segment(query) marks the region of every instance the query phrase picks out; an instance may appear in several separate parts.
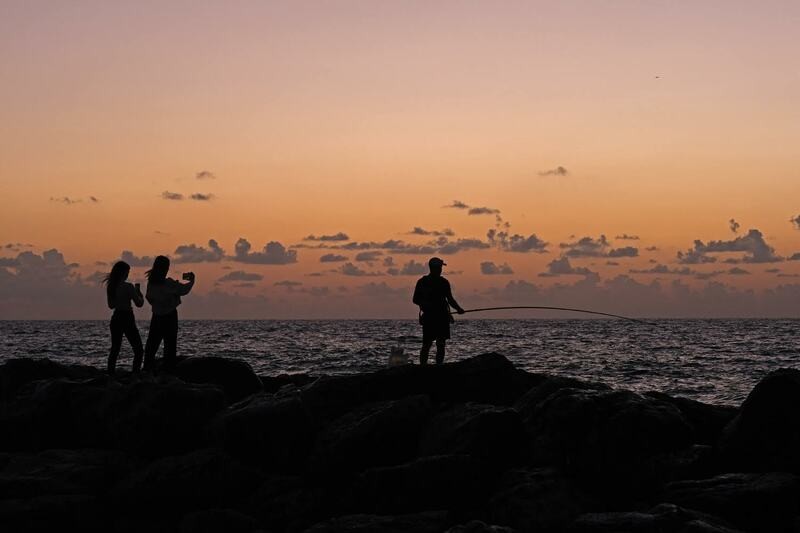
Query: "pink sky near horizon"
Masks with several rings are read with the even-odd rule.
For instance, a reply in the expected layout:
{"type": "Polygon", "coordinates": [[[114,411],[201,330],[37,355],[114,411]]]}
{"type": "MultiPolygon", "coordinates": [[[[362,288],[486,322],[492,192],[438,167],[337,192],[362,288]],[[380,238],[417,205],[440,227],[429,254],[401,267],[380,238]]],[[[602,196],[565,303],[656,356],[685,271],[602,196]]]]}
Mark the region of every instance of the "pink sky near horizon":
{"type": "MultiPolygon", "coordinates": [[[[346,233],[352,241],[431,240],[406,234],[416,225],[429,230],[453,229],[457,238],[485,239],[495,217],[442,208],[455,200],[499,210],[511,233],[548,241],[547,253],[518,253],[493,246],[446,256],[457,289],[477,302],[519,280],[545,287],[586,283],[585,274],[540,277],[569,249],[558,246],[585,237],[608,236],[608,248],[637,247],[637,257],[570,257],[571,267],[595,272],[601,285],[623,274],[646,286],[658,278],[663,288],[677,280],[700,292],[717,282],[743,294],[798,284],[800,261],[787,260],[800,251],[800,230],[789,221],[800,214],[800,46],[796,36],[800,7],[796,2],[401,2],[136,2],[12,2],[0,6],[0,196],[0,243],[32,243],[35,254],[54,248],[61,252],[73,275],[45,281],[56,285],[89,279],[128,249],[137,256],[172,255],[180,244],[204,246],[213,238],[231,255],[238,238],[246,238],[256,252],[271,240],[291,248],[308,235],[346,233]],[[753,252],[706,253],[715,263],[682,265],[676,255],[693,247],[694,240],[729,242],[758,229],[776,259],[769,262],[741,262],[753,252]],[[480,263],[509,264],[514,274],[481,275],[480,263]],[[686,274],[638,274],[659,264],[686,274]],[[185,195],[182,201],[162,199],[164,191],[185,195]],[[208,202],[188,199],[194,193],[212,194],[208,202]],[[638,235],[639,241],[615,240],[621,234],[638,235]],[[567,175],[540,175],[563,166],[567,175]],[[212,172],[215,179],[196,179],[200,171],[212,172]],[[736,234],[728,228],[730,218],[741,224],[736,234]]],[[[355,262],[355,252],[298,248],[296,264],[268,265],[225,260],[174,267],[199,272],[198,295],[219,291],[285,302],[297,317],[314,316],[311,289],[329,287],[328,303],[316,307],[342,317],[338,286],[357,294],[366,283],[383,283],[398,294],[396,303],[373,307],[376,314],[404,316],[415,311],[399,296],[416,278],[387,275],[384,265],[355,262]],[[374,276],[349,276],[337,271],[346,262],[320,263],[320,255],[335,252],[374,276]],[[252,288],[217,281],[229,271],[262,275],[252,288]],[[303,284],[292,291],[274,283],[288,280],[303,284]]],[[[35,306],[21,311],[20,267],[10,264],[25,247],[0,249],[0,317],[37,315],[35,306]]],[[[426,262],[429,254],[402,255],[383,250],[398,265],[426,262]]],[[[371,297],[348,297],[359,313],[371,311],[371,297]]],[[[101,317],[103,299],[86,305],[101,317]]]]}

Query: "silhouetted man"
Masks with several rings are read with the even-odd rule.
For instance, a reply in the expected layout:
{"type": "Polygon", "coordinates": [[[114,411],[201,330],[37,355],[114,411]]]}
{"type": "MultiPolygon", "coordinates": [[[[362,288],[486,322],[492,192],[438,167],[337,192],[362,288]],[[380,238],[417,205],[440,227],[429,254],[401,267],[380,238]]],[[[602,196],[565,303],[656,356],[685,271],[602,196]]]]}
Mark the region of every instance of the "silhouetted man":
{"type": "Polygon", "coordinates": [[[442,275],[442,266],[447,265],[441,259],[434,257],[429,260],[430,274],[419,279],[416,285],[412,302],[420,307],[420,321],[423,327],[423,341],[420,356],[420,364],[427,364],[429,350],[435,340],[437,349],[436,360],[437,365],[444,362],[446,340],[450,338],[450,324],[452,320],[449,309],[451,305],[460,315],[465,312],[452,296],[450,284],[442,275]]]}

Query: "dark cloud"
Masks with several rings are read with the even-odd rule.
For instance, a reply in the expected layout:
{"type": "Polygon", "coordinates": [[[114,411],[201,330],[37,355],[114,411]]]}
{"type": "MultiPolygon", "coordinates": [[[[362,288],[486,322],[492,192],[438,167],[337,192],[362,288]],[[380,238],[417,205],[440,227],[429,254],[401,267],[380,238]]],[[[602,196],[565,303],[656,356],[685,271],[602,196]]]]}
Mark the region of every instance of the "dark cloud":
{"type": "Polygon", "coordinates": [[[640,254],[639,253],[638,248],[629,246],[625,247],[612,249],[608,252],[607,257],[613,258],[636,257],[640,254]]]}
{"type": "Polygon", "coordinates": [[[192,200],[199,201],[210,201],[215,198],[215,195],[208,193],[194,193],[190,195],[190,199],[192,200]]]}
{"type": "Polygon", "coordinates": [[[220,262],[225,257],[225,253],[216,240],[210,239],[208,242],[208,249],[194,244],[181,245],[176,248],[174,254],[175,254],[174,261],[180,263],[220,262]]]}
{"type": "Polygon", "coordinates": [[[734,233],[738,233],[738,231],[740,227],[740,224],[734,219],[732,218],[728,221],[729,225],[729,229],[734,233]]]}
{"type": "Polygon", "coordinates": [[[553,277],[563,275],[576,275],[591,276],[596,274],[587,268],[583,267],[573,267],[570,262],[568,257],[561,257],[550,262],[547,266],[547,271],[539,274],[540,277],[553,277]]]}
{"type": "Polygon", "coordinates": [[[179,201],[184,199],[184,195],[180,193],[173,192],[167,191],[163,191],[161,195],[162,199],[174,201],[179,201]]]}
{"type": "Polygon", "coordinates": [[[688,267],[676,268],[671,268],[665,265],[659,264],[649,269],[630,269],[628,273],[637,274],[646,274],[669,275],[689,276],[696,275],[696,271],[688,267]]]}
{"type": "Polygon", "coordinates": [[[325,263],[336,262],[340,262],[347,261],[348,257],[346,256],[332,253],[328,253],[321,256],[320,258],[320,262],[325,263]]]}
{"type": "Polygon", "coordinates": [[[89,196],[89,201],[92,203],[100,203],[100,199],[94,196],[89,196]]]}
{"type": "Polygon", "coordinates": [[[239,270],[228,272],[217,280],[219,282],[244,281],[250,282],[263,280],[263,275],[256,273],[251,273],[239,270]]]}
{"type": "Polygon", "coordinates": [[[78,198],[71,198],[67,196],[60,197],[50,197],[50,201],[53,202],[61,203],[65,205],[72,205],[82,203],[84,199],[78,198]]]}
{"type": "Polygon", "coordinates": [[[134,267],[148,267],[152,266],[155,257],[147,256],[136,256],[132,251],[124,250],[120,256],[120,260],[125,262],[134,267]]]}
{"type": "Polygon", "coordinates": [[[640,237],[636,235],[629,235],[626,233],[622,233],[624,234],[618,235],[614,239],[621,240],[640,240],[640,237]]]}
{"type": "Polygon", "coordinates": [[[777,268],[772,268],[764,270],[767,273],[777,273],[781,272],[781,269],[777,268]]]}
{"type": "Polygon", "coordinates": [[[435,230],[426,230],[421,227],[415,227],[408,233],[413,235],[430,236],[446,236],[450,237],[455,235],[454,231],[449,228],[445,228],[439,231],[435,230]]]}
{"type": "Polygon", "coordinates": [[[375,250],[373,251],[367,251],[358,253],[355,257],[355,261],[360,262],[372,262],[377,260],[383,255],[383,251],[375,250]]]}
{"type": "Polygon", "coordinates": [[[487,233],[487,238],[490,245],[495,246],[504,251],[523,253],[546,253],[548,243],[540,239],[535,233],[527,237],[519,234],[510,235],[507,231],[498,231],[494,229],[490,229],[487,233]]]}
{"type": "MultiPolygon", "coordinates": [[[[746,253],[741,261],[748,263],[769,263],[783,261],[782,257],[776,255],[774,249],[766,243],[762,233],[756,229],[750,229],[747,234],[728,241],[721,240],[715,241],[710,241],[706,244],[699,240],[694,240],[694,247],[684,252],[678,252],[678,262],[685,264],[715,263],[718,258],[707,255],[713,253],[738,252],[746,253]]],[[[732,263],[739,262],[739,259],[729,259],[725,262],[732,263]]]]}
{"type": "Polygon", "coordinates": [[[438,253],[444,255],[451,255],[465,250],[476,249],[486,249],[491,246],[487,243],[475,238],[464,238],[453,241],[444,240],[438,243],[438,248],[435,253],[438,253]]]}
{"type": "Polygon", "coordinates": [[[608,262],[607,260],[605,264],[608,266],[619,266],[620,264],[620,263],[613,261],[609,260],[608,262]]]}
{"type": "Polygon", "coordinates": [[[566,168],[562,166],[558,166],[555,168],[538,172],[539,176],[567,176],[568,172],[566,168]]]}
{"type": "Polygon", "coordinates": [[[465,209],[469,209],[469,205],[457,200],[455,200],[449,205],[443,206],[443,208],[465,209]]]}
{"type": "Polygon", "coordinates": [[[591,237],[584,237],[576,241],[558,244],[560,249],[565,250],[564,255],[575,258],[580,257],[603,257],[607,255],[607,251],[610,245],[605,235],[601,235],[597,240],[591,237]]]}
{"type": "Polygon", "coordinates": [[[645,248],[645,250],[650,252],[659,251],[659,248],[656,246],[649,246],[645,248]]]}
{"type": "Polygon", "coordinates": [[[500,210],[498,209],[486,207],[473,207],[468,209],[468,215],[496,215],[500,213],[500,210]]]}
{"type": "Polygon", "coordinates": [[[800,230],[800,214],[796,216],[789,219],[791,224],[797,229],[800,230]]]}
{"type": "Polygon", "coordinates": [[[399,269],[395,268],[390,268],[387,270],[387,274],[392,275],[403,275],[414,276],[427,274],[429,270],[426,264],[420,263],[413,260],[410,260],[399,269]]]}
{"type": "Polygon", "coordinates": [[[247,282],[243,282],[245,283],[238,283],[233,285],[234,288],[251,288],[256,287],[256,283],[247,282]]]}
{"type": "Polygon", "coordinates": [[[307,236],[302,240],[306,241],[332,242],[343,241],[349,241],[349,236],[342,232],[337,232],[339,233],[325,235],[325,234],[317,236],[312,234],[307,236]]]}
{"type": "Polygon", "coordinates": [[[235,254],[232,258],[232,260],[243,263],[279,265],[288,264],[297,262],[297,253],[293,250],[287,250],[281,243],[274,241],[267,243],[261,252],[251,252],[251,245],[245,238],[239,238],[235,245],[235,254]]]}
{"type": "Polygon", "coordinates": [[[383,266],[388,267],[394,266],[394,258],[390,256],[388,256],[384,258],[383,262],[383,266]]]}
{"type": "Polygon", "coordinates": [[[348,276],[360,277],[369,276],[378,276],[382,274],[375,272],[369,272],[362,269],[352,263],[348,262],[341,266],[337,271],[342,274],[348,276]]]}
{"type": "Polygon", "coordinates": [[[290,290],[303,285],[302,282],[295,281],[289,280],[284,280],[273,283],[274,286],[284,287],[290,290]]]}
{"type": "Polygon", "coordinates": [[[214,174],[210,171],[206,170],[201,170],[203,171],[200,171],[195,174],[195,178],[199,180],[214,179],[216,179],[216,175],[214,174]]]}
{"type": "Polygon", "coordinates": [[[734,275],[748,275],[751,273],[750,272],[739,267],[733,267],[727,271],[727,274],[734,275]]]}
{"type": "Polygon", "coordinates": [[[514,273],[513,269],[506,263],[498,265],[490,261],[480,262],[480,270],[481,274],[486,275],[509,275],[514,273]]]}
{"type": "Polygon", "coordinates": [[[26,248],[32,248],[34,245],[27,243],[22,243],[16,242],[18,243],[7,243],[1,246],[0,248],[14,252],[19,252],[26,248]]]}

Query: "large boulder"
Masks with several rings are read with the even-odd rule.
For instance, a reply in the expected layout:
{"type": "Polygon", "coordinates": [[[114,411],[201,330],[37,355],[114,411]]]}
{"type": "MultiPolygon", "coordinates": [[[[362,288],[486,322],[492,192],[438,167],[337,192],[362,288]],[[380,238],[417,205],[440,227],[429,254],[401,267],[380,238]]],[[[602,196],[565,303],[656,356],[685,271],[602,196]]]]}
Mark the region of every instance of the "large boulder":
{"type": "Polygon", "coordinates": [[[800,473],[800,369],[780,369],[769,374],[758,383],[743,403],[738,414],[725,429],[719,446],[723,459],[729,470],[766,472],[771,471],[784,471],[800,473]]]}
{"type": "Polygon", "coordinates": [[[484,522],[477,520],[473,520],[464,524],[460,524],[452,527],[444,533],[517,533],[516,530],[506,527],[487,524],[484,522]]]}
{"type": "Polygon", "coordinates": [[[766,532],[788,531],[800,508],[800,478],[792,474],[784,473],[730,473],[708,479],[680,481],[669,484],[663,497],[665,501],[718,516],[747,531],[766,532]]]}
{"type": "Polygon", "coordinates": [[[685,509],[672,504],[660,504],[650,509],[643,511],[625,511],[594,513],[588,513],[578,516],[569,529],[569,533],[741,533],[719,518],[689,509],[685,509]]]}
{"type": "Polygon", "coordinates": [[[179,362],[173,370],[173,374],[186,382],[193,383],[213,384],[219,386],[224,392],[228,403],[236,402],[263,389],[261,380],[255,373],[249,364],[241,360],[218,357],[190,357],[179,362]]]}
{"type": "Polygon", "coordinates": [[[526,449],[526,436],[524,427],[517,411],[507,407],[473,403],[448,405],[432,417],[420,440],[420,455],[464,454],[472,456],[483,464],[504,467],[520,461],[526,449]]]}
{"type": "Polygon", "coordinates": [[[413,514],[384,516],[359,514],[342,516],[325,521],[315,525],[306,530],[306,533],[440,533],[447,528],[447,517],[445,512],[434,512],[429,512],[413,514]]]}
{"type": "Polygon", "coordinates": [[[262,532],[263,530],[255,519],[249,516],[232,509],[209,509],[211,510],[196,511],[188,514],[182,518],[180,525],[180,533],[217,533],[221,532],[230,533],[253,533],[262,532]]]}
{"type": "Polygon", "coordinates": [[[538,383],[536,383],[522,396],[514,403],[514,407],[520,414],[524,420],[528,420],[534,413],[538,405],[552,394],[562,389],[597,390],[609,391],[611,388],[605,384],[593,382],[586,382],[571,377],[555,376],[540,374],[538,383]]]}
{"type": "Polygon", "coordinates": [[[573,521],[587,506],[587,499],[569,480],[553,469],[518,469],[508,471],[500,480],[496,491],[488,504],[492,523],[508,526],[523,532],[540,532],[561,531],[573,521]]]}
{"type": "Polygon", "coordinates": [[[717,443],[725,427],[738,414],[738,408],[732,406],[708,404],[682,397],[673,397],[660,392],[647,392],[645,395],[671,404],[679,409],[694,430],[695,442],[699,444],[713,445],[717,443]]]}
{"type": "Polygon", "coordinates": [[[692,444],[693,432],[680,411],[672,404],[627,391],[560,389],[538,404],[525,422],[532,439],[532,451],[535,464],[560,466],[571,474],[597,484],[606,492],[614,488],[635,493],[660,482],[663,467],[657,458],[686,448],[692,444]]]}
{"type": "Polygon", "coordinates": [[[409,460],[415,455],[420,433],[430,414],[431,407],[429,398],[422,394],[401,399],[365,404],[331,421],[318,435],[315,452],[311,460],[311,467],[314,472],[359,471],[369,467],[397,464],[409,460]]]}
{"type": "Polygon", "coordinates": [[[95,367],[61,363],[44,358],[40,359],[24,358],[6,360],[0,367],[0,401],[9,401],[13,399],[19,389],[32,382],[46,379],[61,378],[66,378],[74,380],[79,380],[102,377],[104,373],[95,367]]]}
{"type": "Polygon", "coordinates": [[[210,432],[214,441],[236,457],[246,462],[258,465],[267,471],[288,473],[301,471],[312,446],[316,429],[311,418],[297,393],[280,396],[257,394],[237,404],[232,405],[219,414],[210,426],[210,432]]]}

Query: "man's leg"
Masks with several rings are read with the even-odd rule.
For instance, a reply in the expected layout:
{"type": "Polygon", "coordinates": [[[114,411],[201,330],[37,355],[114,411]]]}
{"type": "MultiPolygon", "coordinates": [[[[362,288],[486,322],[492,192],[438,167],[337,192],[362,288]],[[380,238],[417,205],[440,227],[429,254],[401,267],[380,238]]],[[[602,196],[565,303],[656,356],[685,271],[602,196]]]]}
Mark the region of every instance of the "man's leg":
{"type": "Polygon", "coordinates": [[[429,352],[431,347],[433,343],[432,339],[423,338],[422,347],[420,353],[420,364],[425,365],[427,364],[429,352]]]}
{"type": "Polygon", "coordinates": [[[445,348],[446,340],[442,338],[436,339],[436,346],[437,350],[436,357],[436,364],[443,364],[445,355],[445,348]]]}

